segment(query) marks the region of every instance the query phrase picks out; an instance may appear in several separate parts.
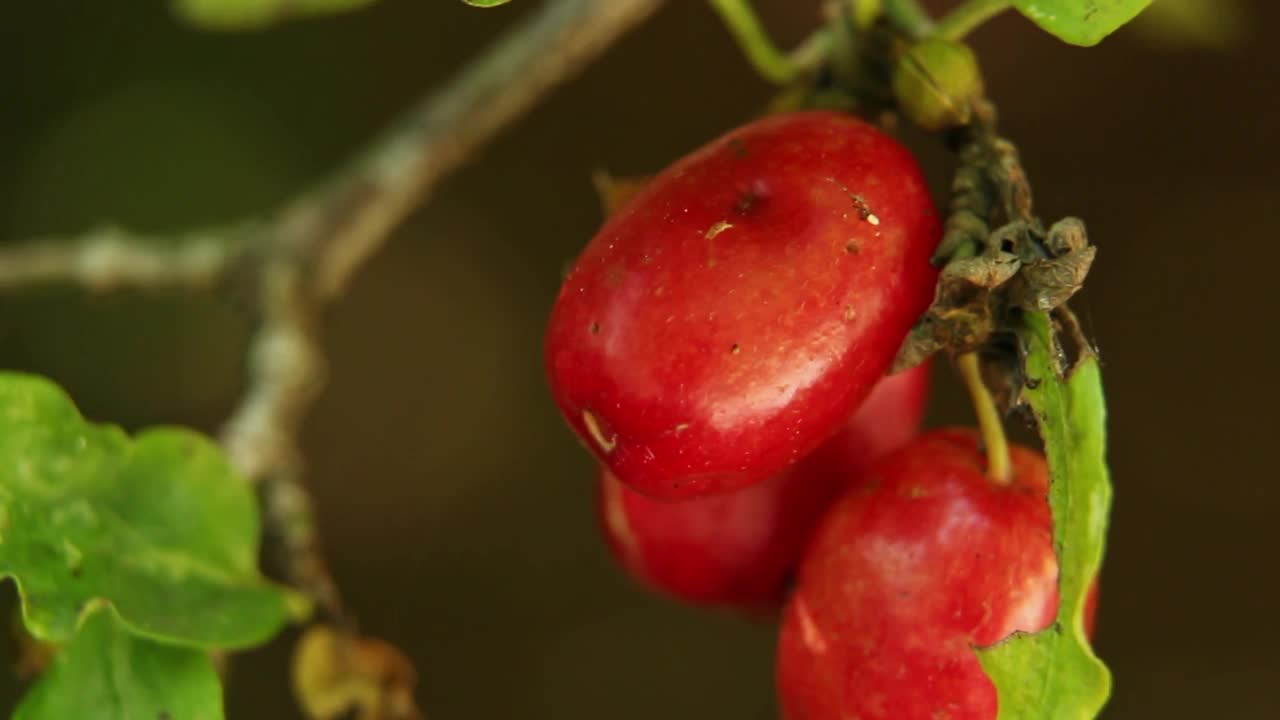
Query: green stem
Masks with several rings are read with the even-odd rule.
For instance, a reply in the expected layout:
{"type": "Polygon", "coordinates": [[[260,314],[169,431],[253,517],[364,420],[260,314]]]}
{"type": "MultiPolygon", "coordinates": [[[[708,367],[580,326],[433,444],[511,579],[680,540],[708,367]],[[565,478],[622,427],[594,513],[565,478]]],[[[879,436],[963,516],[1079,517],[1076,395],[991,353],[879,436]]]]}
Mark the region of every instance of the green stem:
{"type": "Polygon", "coordinates": [[[937,24],[933,31],[933,36],[949,40],[960,40],[973,30],[991,18],[1012,6],[1012,0],[969,0],[943,17],[937,24]]]}
{"type": "Polygon", "coordinates": [[[798,45],[787,57],[788,61],[794,72],[808,71],[818,67],[831,56],[834,44],[833,33],[831,27],[823,26],[813,32],[798,45]]]}
{"type": "Polygon", "coordinates": [[[894,26],[909,37],[916,39],[929,35],[933,26],[933,21],[927,12],[918,4],[917,0],[883,0],[884,12],[894,26]]]}
{"type": "Polygon", "coordinates": [[[795,77],[799,69],[786,54],[780,51],[771,41],[751,6],[747,0],[708,0],[718,13],[751,63],[765,79],[778,84],[784,84],[795,77]]]}
{"type": "Polygon", "coordinates": [[[1003,427],[1001,418],[990,393],[982,379],[978,356],[975,350],[961,354],[957,359],[958,369],[969,392],[977,418],[981,437],[986,450],[988,463],[987,473],[989,478],[998,485],[1007,485],[1011,480],[1012,473],[1009,447],[1003,427]]]}

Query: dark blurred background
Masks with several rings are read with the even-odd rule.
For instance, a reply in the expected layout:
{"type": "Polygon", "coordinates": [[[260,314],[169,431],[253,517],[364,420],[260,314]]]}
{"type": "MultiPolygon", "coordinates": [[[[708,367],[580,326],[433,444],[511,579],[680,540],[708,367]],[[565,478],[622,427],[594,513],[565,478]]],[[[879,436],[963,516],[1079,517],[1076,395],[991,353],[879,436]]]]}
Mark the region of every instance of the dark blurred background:
{"type": "MultiPolygon", "coordinates": [[[[333,570],[366,631],[400,643],[421,670],[420,701],[433,718],[773,718],[772,625],[675,605],[641,592],[612,567],[597,533],[590,462],[560,422],[543,385],[539,341],[563,266],[601,220],[589,172],[648,173],[757,111],[769,97],[702,1],[678,0],[456,174],[367,267],[326,321],[331,380],[305,430],[310,474],[333,570]]],[[[1007,132],[1020,143],[1045,218],[1086,217],[1100,256],[1077,308],[1102,350],[1111,413],[1114,525],[1103,580],[1098,646],[1118,678],[1107,718],[1280,718],[1280,631],[1277,626],[1280,482],[1276,467],[1274,274],[1280,260],[1274,215],[1280,204],[1280,60],[1267,33],[1280,19],[1279,4],[1258,0],[1234,50],[1171,47],[1129,28],[1089,51],[1065,46],[1011,14],[974,36],[1007,132]]],[[[436,85],[535,0],[483,12],[454,1],[386,0],[367,11],[244,35],[201,34],[174,22],[162,4],[19,0],[0,4],[0,241],[80,231],[106,220],[158,232],[266,211],[333,166],[426,88],[436,85]]],[[[233,302],[211,297],[125,293],[100,296],[53,287],[0,296],[0,366],[46,373],[67,387],[91,418],[134,426],[177,422],[215,431],[241,389],[247,320],[233,302]]],[[[237,660],[228,686],[230,718],[298,718],[289,698],[285,660],[292,635],[237,660]]],[[[784,41],[798,40],[817,18],[816,1],[760,2],[772,29],[784,41]]],[[[940,366],[931,424],[969,422],[970,413],[948,368],[940,366]]],[[[929,143],[918,148],[938,188],[946,187],[947,156],[929,143]]],[[[6,699],[18,691],[9,673],[0,673],[6,699]]]]}

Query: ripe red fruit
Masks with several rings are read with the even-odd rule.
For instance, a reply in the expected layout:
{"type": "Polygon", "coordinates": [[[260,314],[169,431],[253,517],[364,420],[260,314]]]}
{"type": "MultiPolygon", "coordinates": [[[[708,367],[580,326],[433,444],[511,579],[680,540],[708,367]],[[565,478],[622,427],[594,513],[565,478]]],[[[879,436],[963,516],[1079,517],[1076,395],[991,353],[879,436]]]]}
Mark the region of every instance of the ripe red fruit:
{"type": "Polygon", "coordinates": [[[546,337],[545,358],[553,396],[563,415],[596,456],[623,482],[653,497],[686,498],[743,487],[771,476],[833,435],[887,369],[910,326],[931,301],[936,273],[927,261],[940,236],[940,224],[915,161],[907,150],[871,125],[840,113],[809,112],[767,117],[730,132],[670,166],[613,215],[583,251],[559,293],[546,337]]]}
{"type": "Polygon", "coordinates": [[[892,719],[897,720],[995,720],[997,705],[996,691],[971,648],[996,643],[1016,630],[1039,631],[1053,622],[1058,606],[1057,569],[1048,499],[1048,469],[1041,454],[1012,446],[1013,481],[1003,487],[989,480],[975,432],[960,430],[931,431],[875,465],[867,479],[837,501],[818,528],[802,562],[797,588],[786,608],[778,652],[777,676],[781,703],[788,720],[892,719]]]}
{"type": "Polygon", "coordinates": [[[775,609],[782,599],[785,586],[800,559],[801,551],[822,514],[850,482],[856,482],[874,459],[911,441],[924,415],[929,385],[929,367],[923,365],[882,379],[842,430],[809,456],[762,483],[720,495],[673,502],[651,499],[618,482],[607,470],[602,471],[599,508],[602,524],[613,554],[629,572],[654,589],[693,603],[734,606],[750,611],[775,609]]]}

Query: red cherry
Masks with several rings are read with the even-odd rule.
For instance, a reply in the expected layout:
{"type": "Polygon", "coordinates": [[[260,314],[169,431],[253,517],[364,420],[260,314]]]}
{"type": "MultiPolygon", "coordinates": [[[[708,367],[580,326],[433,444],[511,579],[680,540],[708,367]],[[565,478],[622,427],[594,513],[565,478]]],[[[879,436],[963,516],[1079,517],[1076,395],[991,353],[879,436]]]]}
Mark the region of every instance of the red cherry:
{"type": "Polygon", "coordinates": [[[910,326],[931,301],[936,273],[927,261],[940,236],[940,223],[911,153],[881,131],[855,118],[826,111],[769,116],[730,132],[670,166],[616,212],[583,251],[558,294],[546,338],[545,358],[553,396],[565,418],[596,456],[623,482],[653,497],[686,498],[743,487],[770,477],[831,437],[887,369],[910,326]]]}
{"type": "Polygon", "coordinates": [[[925,410],[929,384],[929,367],[923,365],[882,379],[844,428],[814,453],[762,483],[721,495],[674,502],[651,499],[618,482],[607,470],[602,472],[599,510],[612,553],[627,570],[652,588],[693,603],[734,606],[750,611],[775,609],[782,599],[785,586],[816,523],[848,483],[859,478],[874,459],[909,442],[918,429],[925,410]]]}
{"type": "Polygon", "coordinates": [[[929,432],[876,464],[866,479],[837,501],[819,526],[802,562],[797,588],[786,608],[779,646],[777,672],[781,704],[789,720],[893,719],[898,720],[994,720],[997,706],[996,690],[984,673],[972,648],[995,643],[1016,630],[1035,632],[1052,623],[1058,606],[1057,568],[1047,496],[1049,471],[1041,454],[1012,446],[1013,481],[1003,487],[988,479],[975,432],[954,429],[929,432]]]}

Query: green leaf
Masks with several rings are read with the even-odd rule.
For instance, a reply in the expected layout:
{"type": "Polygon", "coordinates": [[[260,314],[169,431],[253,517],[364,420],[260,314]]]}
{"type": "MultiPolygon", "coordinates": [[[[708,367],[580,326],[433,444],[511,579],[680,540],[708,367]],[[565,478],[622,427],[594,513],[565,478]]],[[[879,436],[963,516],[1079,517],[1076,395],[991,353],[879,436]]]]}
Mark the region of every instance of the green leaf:
{"type": "Polygon", "coordinates": [[[260,29],[289,18],[333,14],[358,9],[372,4],[376,0],[172,0],[174,11],[187,22],[207,29],[236,31],[260,29]]]}
{"type": "Polygon", "coordinates": [[[1153,0],[1013,0],[1013,5],[1023,14],[1045,30],[1067,43],[1083,46],[1092,46],[1137,16],[1153,0]]]}
{"type": "Polygon", "coordinates": [[[496,7],[505,4],[511,0],[461,0],[466,4],[476,7],[496,7]]]}
{"type": "Polygon", "coordinates": [[[13,716],[13,720],[66,720],[72,718],[92,718],[96,720],[132,720],[164,718],[175,720],[218,720],[224,717],[219,679],[207,653],[199,650],[164,645],[132,635],[107,605],[98,603],[91,605],[74,639],[61,650],[35,686],[27,693],[13,716]]]}
{"type": "Polygon", "coordinates": [[[1109,671],[1093,652],[1084,630],[1083,617],[1086,595],[1101,564],[1112,491],[1105,461],[1105,411],[1098,362],[1088,350],[1063,378],[1057,363],[1062,354],[1046,314],[1028,314],[1021,336],[1027,351],[1025,366],[1027,385],[1023,393],[1033,412],[1044,443],[1051,476],[1050,499],[1054,522],[1054,538],[1059,560],[1060,606],[1055,624],[1040,633],[1016,635],[992,647],[979,650],[980,661],[997,688],[999,703],[998,720],[1093,720],[1109,697],[1111,681],[1109,671]]]}
{"type": "Polygon", "coordinates": [[[218,448],[197,433],[178,429],[153,429],[131,439],[116,427],[85,422],[67,396],[50,381],[20,374],[0,373],[0,578],[12,576],[19,586],[26,626],[35,637],[56,643],[71,640],[83,609],[99,598],[112,604],[126,627],[151,639],[206,648],[238,648],[258,644],[270,638],[299,606],[293,595],[261,578],[256,566],[260,525],[252,490],[232,469],[218,448]]]}

